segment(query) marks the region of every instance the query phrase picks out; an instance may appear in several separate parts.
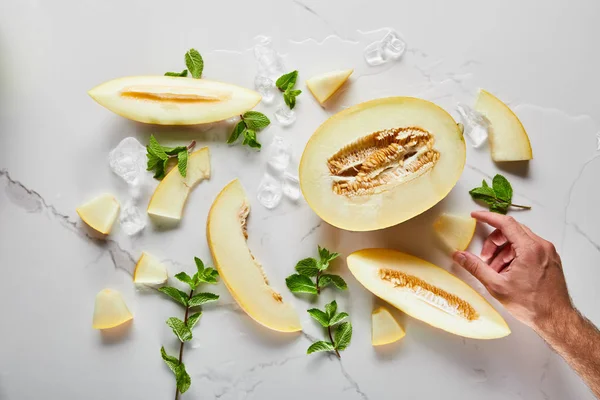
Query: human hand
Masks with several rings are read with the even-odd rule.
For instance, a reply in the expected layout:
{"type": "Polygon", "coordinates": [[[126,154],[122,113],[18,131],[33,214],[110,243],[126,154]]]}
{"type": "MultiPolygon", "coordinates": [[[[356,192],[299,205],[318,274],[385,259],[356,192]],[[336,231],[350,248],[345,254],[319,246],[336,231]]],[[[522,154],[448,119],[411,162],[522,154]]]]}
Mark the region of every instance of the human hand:
{"type": "Polygon", "coordinates": [[[501,302],[514,317],[539,332],[554,321],[561,320],[563,315],[573,310],[566,284],[560,258],[553,244],[534,234],[528,227],[519,223],[512,217],[485,211],[478,211],[471,214],[478,221],[486,223],[496,228],[484,242],[480,257],[466,251],[453,253],[453,260],[467,270],[484,285],[491,295],[501,302]]]}

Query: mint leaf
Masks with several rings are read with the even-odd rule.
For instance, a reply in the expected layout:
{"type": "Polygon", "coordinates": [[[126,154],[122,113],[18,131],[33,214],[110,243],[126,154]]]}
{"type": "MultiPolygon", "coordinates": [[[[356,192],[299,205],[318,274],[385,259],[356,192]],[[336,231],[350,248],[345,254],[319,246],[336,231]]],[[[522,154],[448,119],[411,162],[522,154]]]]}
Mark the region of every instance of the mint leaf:
{"type": "Polygon", "coordinates": [[[496,201],[496,195],[493,189],[488,186],[471,189],[469,192],[473,199],[483,201],[490,204],[496,201]]]}
{"type": "Polygon", "coordinates": [[[329,325],[329,316],[324,312],[318,309],[314,308],[308,310],[307,311],[311,316],[314,319],[318,322],[324,327],[328,327],[329,325]]]}
{"type": "Polygon", "coordinates": [[[167,354],[163,346],[162,348],[161,346],[161,355],[167,366],[175,373],[177,368],[180,364],[178,359],[174,357],[167,354]]]}
{"type": "Polygon", "coordinates": [[[192,339],[192,335],[191,331],[185,323],[185,322],[175,317],[170,317],[166,322],[167,325],[170,326],[175,334],[179,339],[182,342],[188,341],[192,339]]]}
{"type": "Polygon", "coordinates": [[[504,202],[495,202],[495,203],[489,205],[489,210],[493,212],[505,215],[508,211],[508,209],[510,205],[510,203],[504,202]]]}
{"type": "Polygon", "coordinates": [[[188,158],[188,154],[187,147],[186,149],[179,152],[177,156],[178,162],[178,168],[180,173],[182,177],[186,177],[187,169],[188,158]]]}
{"type": "Polygon", "coordinates": [[[205,267],[205,266],[203,262],[200,258],[196,257],[194,257],[194,261],[196,265],[197,269],[198,272],[201,273],[204,271],[205,267]]]}
{"type": "Polygon", "coordinates": [[[187,326],[190,330],[191,331],[195,325],[196,325],[202,314],[200,311],[189,316],[187,322],[187,326]]]}
{"type": "Polygon", "coordinates": [[[184,70],[178,73],[179,72],[167,72],[164,74],[165,76],[178,77],[187,77],[188,73],[188,71],[189,70],[185,69],[184,70]]]}
{"type": "Polygon", "coordinates": [[[337,327],[334,338],[335,349],[341,351],[347,348],[351,341],[352,335],[352,326],[350,322],[343,322],[337,327]]]}
{"type": "Polygon", "coordinates": [[[306,258],[301,260],[297,263],[295,268],[298,273],[306,276],[313,277],[317,275],[319,271],[317,264],[317,260],[313,258],[306,258]]]}
{"type": "Polygon", "coordinates": [[[335,315],[330,319],[329,324],[331,326],[332,326],[340,322],[349,316],[346,312],[342,312],[335,315]]]}
{"type": "Polygon", "coordinates": [[[204,283],[215,284],[217,283],[217,279],[219,275],[217,270],[214,269],[209,267],[205,269],[202,273],[198,272],[195,276],[195,278],[198,283],[202,282],[204,283]]]}
{"type": "Polygon", "coordinates": [[[183,394],[188,390],[191,385],[191,378],[187,372],[184,364],[180,363],[175,373],[176,379],[176,385],[179,392],[183,394]]]}
{"type": "Polygon", "coordinates": [[[286,89],[283,95],[285,104],[292,110],[295,106],[296,102],[296,98],[292,93],[291,87],[288,87],[287,91],[286,89]]]}
{"type": "MultiPolygon", "coordinates": [[[[326,279],[327,284],[333,283],[336,288],[342,290],[347,290],[347,285],[344,279],[341,277],[337,275],[329,274],[324,274],[320,277],[326,279]]],[[[319,283],[319,285],[325,287],[325,285],[321,285],[321,283],[319,283]]]]}
{"type": "Polygon", "coordinates": [[[318,250],[320,258],[323,264],[324,263],[328,263],[335,259],[339,257],[339,253],[334,252],[330,252],[328,249],[318,246],[318,250]]]}
{"type": "Polygon", "coordinates": [[[192,290],[193,290],[197,287],[196,286],[192,278],[188,274],[184,272],[180,272],[175,275],[175,278],[182,282],[183,282],[189,285],[192,290]]]}
{"type": "Polygon", "coordinates": [[[330,283],[331,285],[332,281],[330,275],[321,275],[318,280],[318,285],[321,289],[327,287],[330,283]]]}
{"type": "Polygon", "coordinates": [[[337,311],[337,303],[334,299],[333,301],[325,305],[325,313],[326,311],[328,321],[334,316],[337,311]]]}
{"type": "Polygon", "coordinates": [[[290,291],[294,293],[302,293],[317,294],[316,284],[307,276],[298,274],[294,274],[286,278],[286,284],[290,291]]]}
{"type": "Polygon", "coordinates": [[[199,306],[210,302],[213,302],[219,299],[219,295],[206,292],[208,293],[199,293],[190,298],[188,302],[188,306],[191,307],[199,306]]]}
{"type": "Polygon", "coordinates": [[[505,177],[499,174],[494,176],[492,183],[492,187],[497,197],[505,202],[510,203],[512,199],[513,191],[511,185],[505,177]]]}
{"type": "Polygon", "coordinates": [[[155,156],[162,160],[165,160],[169,158],[164,149],[163,146],[161,146],[153,135],[151,135],[149,140],[149,144],[147,146],[147,152],[150,153],[155,156]]]}
{"type": "Polygon", "coordinates": [[[197,50],[192,48],[185,55],[185,61],[187,68],[190,72],[193,77],[197,79],[201,78],[204,66],[203,58],[197,50]]]}
{"type": "Polygon", "coordinates": [[[163,149],[167,155],[172,156],[176,156],[180,152],[188,149],[186,146],[168,147],[163,146],[163,149]]]}
{"type": "Polygon", "coordinates": [[[257,141],[256,133],[254,130],[250,129],[245,129],[243,132],[244,139],[242,145],[247,145],[252,148],[261,148],[261,144],[257,141]]]}
{"type": "Polygon", "coordinates": [[[263,129],[269,125],[270,121],[268,117],[261,113],[256,111],[248,111],[243,114],[242,118],[245,123],[247,128],[257,131],[263,129]]]}
{"type": "Polygon", "coordinates": [[[324,341],[320,341],[313,343],[307,350],[307,354],[311,354],[317,352],[331,351],[335,350],[335,349],[332,343],[324,341]]]}
{"type": "Polygon", "coordinates": [[[228,140],[227,141],[228,144],[232,144],[236,142],[242,133],[246,128],[246,125],[244,121],[240,121],[234,128],[228,140]]]}
{"type": "Polygon", "coordinates": [[[292,88],[295,84],[298,76],[298,72],[299,71],[295,70],[291,72],[283,75],[276,80],[276,87],[282,92],[287,90],[290,86],[290,84],[292,88]]]}
{"type": "Polygon", "coordinates": [[[164,286],[158,289],[158,290],[163,293],[170,297],[177,302],[185,306],[189,305],[188,304],[187,299],[188,301],[188,295],[184,292],[180,290],[173,287],[164,286]]]}

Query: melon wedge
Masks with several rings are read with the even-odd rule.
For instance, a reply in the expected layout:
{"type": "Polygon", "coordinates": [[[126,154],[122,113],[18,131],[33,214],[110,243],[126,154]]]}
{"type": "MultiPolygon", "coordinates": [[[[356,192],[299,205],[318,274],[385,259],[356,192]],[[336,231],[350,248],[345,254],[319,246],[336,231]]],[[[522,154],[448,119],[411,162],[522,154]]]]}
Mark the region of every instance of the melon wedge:
{"type": "Polygon", "coordinates": [[[241,183],[236,179],[227,185],[216,198],[210,210],[207,225],[207,237],[212,256],[220,276],[233,297],[244,311],[257,322],[270,329],[282,332],[295,332],[301,330],[299,317],[291,305],[283,301],[282,296],[270,287],[262,267],[254,258],[247,245],[246,219],[249,213],[249,203],[241,183]]]}
{"type": "Polygon", "coordinates": [[[478,339],[491,339],[504,337],[510,334],[510,329],[498,312],[482,297],[468,285],[447,271],[416,257],[390,249],[366,249],[351,254],[347,259],[348,267],[357,280],[369,291],[411,316],[443,330],[461,336],[478,339]]]}
{"type": "Polygon", "coordinates": [[[110,289],[104,289],[97,294],[96,298],[92,325],[94,329],[107,329],[115,327],[133,319],[133,317],[126,305],[120,293],[110,289]]]}
{"type": "Polygon", "coordinates": [[[306,82],[307,87],[316,99],[322,104],[330,98],[348,79],[353,72],[353,69],[347,69],[345,70],[333,71],[310,78],[306,82]]]}
{"type": "Polygon", "coordinates": [[[108,236],[119,213],[120,206],[115,197],[109,194],[104,194],[97,197],[77,208],[76,207],[76,212],[85,223],[95,230],[108,236]]]}
{"type": "Polygon", "coordinates": [[[454,215],[445,213],[438,217],[434,223],[434,230],[440,239],[449,249],[462,251],[466,249],[473,238],[476,226],[476,220],[469,216],[454,215]]]}
{"type": "Polygon", "coordinates": [[[481,89],[475,105],[475,110],[486,116],[491,123],[491,127],[489,133],[489,140],[492,158],[496,162],[531,160],[533,157],[532,150],[529,138],[520,120],[508,106],[492,94],[481,89]]]}
{"type": "Polygon", "coordinates": [[[347,109],[333,116],[320,126],[310,139],[303,153],[300,165],[300,183],[305,199],[314,211],[325,221],[337,227],[353,231],[367,231],[393,226],[426,211],[445,197],[457,182],[464,168],[466,153],[464,138],[457,124],[449,114],[431,102],[410,97],[390,97],[366,102],[347,109]]]}
{"type": "Polygon", "coordinates": [[[207,146],[196,151],[189,155],[186,177],[182,176],[177,167],[172,168],[159,184],[156,188],[149,202],[147,211],[150,215],[161,218],[177,221],[181,219],[186,201],[190,192],[197,184],[206,179],[210,179],[210,153],[207,146]]]}
{"type": "Polygon", "coordinates": [[[207,123],[223,120],[242,114],[257,105],[262,98],[257,92],[230,84],[202,79],[197,79],[161,76],[135,76],[116,79],[104,83],[92,89],[88,93],[96,102],[113,112],[126,118],[139,122],[163,125],[187,125],[207,123]]]}
{"type": "Polygon", "coordinates": [[[372,345],[375,346],[383,345],[393,343],[401,339],[405,336],[405,332],[392,315],[385,307],[380,307],[372,312],[372,345]]]}
{"type": "Polygon", "coordinates": [[[133,281],[140,284],[155,285],[162,284],[166,282],[168,278],[167,270],[164,264],[163,264],[155,257],[145,252],[143,252],[135,267],[133,277],[133,281]]]}

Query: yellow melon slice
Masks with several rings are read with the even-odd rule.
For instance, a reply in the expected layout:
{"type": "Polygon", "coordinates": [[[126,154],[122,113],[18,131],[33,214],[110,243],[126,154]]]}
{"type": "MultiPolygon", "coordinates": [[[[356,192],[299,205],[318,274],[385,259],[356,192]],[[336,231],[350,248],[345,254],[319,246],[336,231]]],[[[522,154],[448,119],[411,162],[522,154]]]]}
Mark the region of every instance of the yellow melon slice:
{"type": "Polygon", "coordinates": [[[145,252],[143,252],[135,267],[133,277],[133,282],[141,284],[156,285],[165,283],[168,278],[167,270],[164,264],[163,264],[155,257],[145,252]]]}
{"type": "Polygon", "coordinates": [[[450,273],[432,264],[411,255],[388,249],[366,249],[351,254],[347,259],[348,267],[357,280],[369,291],[411,316],[433,326],[461,336],[478,339],[491,339],[504,337],[510,334],[510,329],[502,317],[487,301],[468,285],[450,273]]]}
{"type": "Polygon", "coordinates": [[[375,346],[383,345],[393,343],[401,339],[405,336],[405,332],[388,310],[384,307],[380,307],[372,312],[372,345],[375,346]]]}
{"type": "Polygon", "coordinates": [[[119,213],[120,206],[115,197],[109,194],[104,194],[97,197],[77,208],[76,212],[85,223],[95,230],[105,235],[109,234],[116,219],[119,213]]]}
{"type": "Polygon", "coordinates": [[[458,250],[463,251],[468,247],[474,235],[476,227],[476,220],[469,216],[454,215],[445,213],[438,217],[434,223],[434,230],[442,242],[451,250],[458,250]]]}
{"type": "Polygon", "coordinates": [[[133,317],[126,305],[120,293],[114,290],[108,289],[104,289],[97,294],[96,298],[92,325],[94,329],[106,329],[115,327],[124,323],[132,319],[133,317]]]}
{"type": "Polygon", "coordinates": [[[466,153],[462,132],[449,114],[431,102],[415,98],[393,97],[369,101],[347,109],[333,116],[318,128],[307,144],[300,163],[300,183],[305,199],[314,211],[325,221],[337,227],[354,231],[365,231],[379,229],[398,224],[427,210],[446,196],[458,180],[464,168],[466,153]]]}
{"type": "Polygon", "coordinates": [[[348,79],[353,72],[353,69],[342,70],[334,71],[319,75],[311,78],[306,81],[307,86],[315,98],[322,104],[328,100],[348,79]]]}
{"type": "Polygon", "coordinates": [[[207,225],[207,237],[212,256],[220,276],[232,295],[244,311],[257,322],[268,328],[282,332],[293,332],[301,330],[299,317],[291,305],[284,302],[282,296],[271,288],[262,267],[252,255],[247,244],[246,220],[249,213],[250,205],[243,188],[237,179],[227,185],[216,198],[210,210],[207,225]]]}
{"type": "Polygon", "coordinates": [[[163,125],[189,125],[206,123],[223,120],[242,114],[257,105],[262,97],[255,91],[229,84],[209,80],[162,76],[134,76],[111,80],[92,89],[87,93],[101,105],[113,112],[126,118],[139,122],[163,125]]]}

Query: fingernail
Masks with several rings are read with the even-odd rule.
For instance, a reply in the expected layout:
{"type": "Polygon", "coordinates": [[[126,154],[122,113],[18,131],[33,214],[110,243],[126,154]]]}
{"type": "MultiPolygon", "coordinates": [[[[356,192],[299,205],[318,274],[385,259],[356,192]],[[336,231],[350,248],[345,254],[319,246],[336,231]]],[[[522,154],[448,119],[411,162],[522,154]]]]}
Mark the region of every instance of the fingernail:
{"type": "Polygon", "coordinates": [[[465,263],[466,259],[466,258],[464,254],[460,252],[455,252],[453,255],[453,257],[454,261],[460,265],[462,265],[465,263]]]}

